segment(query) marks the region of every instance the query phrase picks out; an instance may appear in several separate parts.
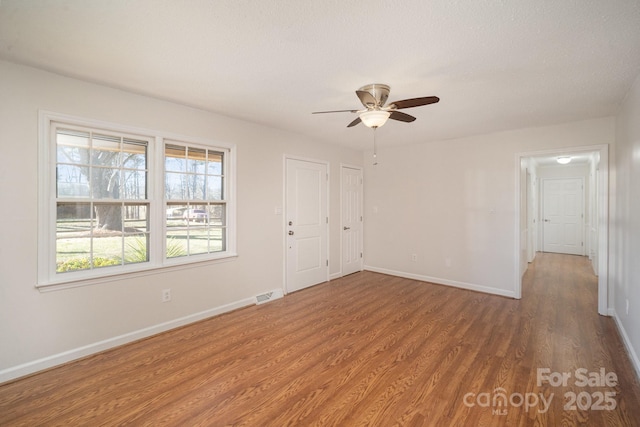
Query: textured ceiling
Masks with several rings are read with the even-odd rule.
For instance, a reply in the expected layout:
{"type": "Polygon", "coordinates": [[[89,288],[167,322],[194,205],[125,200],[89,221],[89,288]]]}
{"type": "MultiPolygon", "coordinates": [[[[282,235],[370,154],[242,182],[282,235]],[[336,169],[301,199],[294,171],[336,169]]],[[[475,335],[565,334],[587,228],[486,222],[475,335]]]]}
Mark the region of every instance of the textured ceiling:
{"type": "Polygon", "coordinates": [[[346,125],[356,117],[349,113],[310,115],[312,111],[361,108],[354,91],[367,83],[384,83],[391,86],[390,101],[437,94],[441,103],[402,111],[417,116],[415,123],[390,122],[378,130],[379,145],[407,144],[517,128],[532,127],[615,114],[623,97],[640,71],[640,0],[279,0],[262,1],[244,0],[0,0],[0,58],[131,91],[311,136],[317,140],[362,149],[370,147],[372,131],[361,125],[347,129],[346,125]]]}

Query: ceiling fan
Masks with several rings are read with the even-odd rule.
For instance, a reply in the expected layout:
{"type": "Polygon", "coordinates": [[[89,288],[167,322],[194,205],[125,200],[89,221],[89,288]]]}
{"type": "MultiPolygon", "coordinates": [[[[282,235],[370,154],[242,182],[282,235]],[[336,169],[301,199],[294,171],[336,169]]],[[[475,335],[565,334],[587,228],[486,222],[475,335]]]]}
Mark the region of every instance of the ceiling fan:
{"type": "Polygon", "coordinates": [[[356,90],[356,94],[365,108],[361,110],[340,110],[313,112],[312,114],[318,114],[344,112],[357,113],[358,117],[346,126],[352,127],[362,122],[368,127],[375,129],[385,124],[387,119],[391,119],[404,122],[414,122],[416,118],[398,110],[432,104],[439,102],[439,97],[433,96],[407,99],[393,102],[385,106],[387,100],[390,92],[390,86],[383,84],[369,84],[356,90]]]}

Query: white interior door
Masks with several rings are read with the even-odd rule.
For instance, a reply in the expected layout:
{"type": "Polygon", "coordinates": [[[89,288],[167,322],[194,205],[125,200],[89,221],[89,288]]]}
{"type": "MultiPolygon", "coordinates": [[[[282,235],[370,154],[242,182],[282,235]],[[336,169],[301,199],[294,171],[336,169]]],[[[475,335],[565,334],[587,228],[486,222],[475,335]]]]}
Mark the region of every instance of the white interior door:
{"type": "Polygon", "coordinates": [[[543,184],[543,235],[544,251],[577,255],[584,255],[583,237],[584,227],[583,178],[573,178],[571,179],[544,179],[543,184]]]}
{"type": "Polygon", "coordinates": [[[362,268],[362,169],[354,168],[343,166],[341,169],[341,194],[342,198],[341,209],[341,226],[342,262],[341,269],[343,276],[363,270],[362,268]]]}
{"type": "Polygon", "coordinates": [[[328,177],[326,164],[292,159],[286,159],[286,199],[285,203],[286,211],[286,287],[288,292],[299,290],[328,280],[327,234],[328,222],[327,199],[327,185],[328,177]]]}

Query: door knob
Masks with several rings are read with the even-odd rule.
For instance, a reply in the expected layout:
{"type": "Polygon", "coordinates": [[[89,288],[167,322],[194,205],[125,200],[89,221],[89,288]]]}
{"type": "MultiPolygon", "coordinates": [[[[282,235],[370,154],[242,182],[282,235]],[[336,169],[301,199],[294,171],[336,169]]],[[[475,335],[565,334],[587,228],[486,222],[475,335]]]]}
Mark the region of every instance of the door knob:
{"type": "Polygon", "coordinates": [[[550,222],[550,220],[546,219],[544,219],[544,222],[550,222]]]}
{"type": "Polygon", "coordinates": [[[343,229],[344,231],[345,229],[345,231],[350,229],[350,227],[348,227],[344,226],[343,229]]]}
{"type": "Polygon", "coordinates": [[[289,231],[288,234],[290,235],[294,235],[294,231],[289,231]]]}

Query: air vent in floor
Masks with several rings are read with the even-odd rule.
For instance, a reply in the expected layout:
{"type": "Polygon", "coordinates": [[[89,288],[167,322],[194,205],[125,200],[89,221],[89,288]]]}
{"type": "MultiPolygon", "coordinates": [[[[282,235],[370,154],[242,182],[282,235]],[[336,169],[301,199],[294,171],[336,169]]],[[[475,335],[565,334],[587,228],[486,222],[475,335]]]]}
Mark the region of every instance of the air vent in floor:
{"type": "Polygon", "coordinates": [[[278,299],[283,297],[283,292],[281,289],[277,289],[272,291],[257,295],[255,298],[256,298],[256,304],[259,305],[275,299],[278,299]]]}

